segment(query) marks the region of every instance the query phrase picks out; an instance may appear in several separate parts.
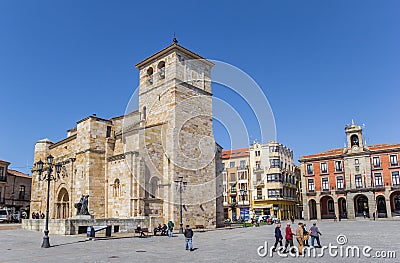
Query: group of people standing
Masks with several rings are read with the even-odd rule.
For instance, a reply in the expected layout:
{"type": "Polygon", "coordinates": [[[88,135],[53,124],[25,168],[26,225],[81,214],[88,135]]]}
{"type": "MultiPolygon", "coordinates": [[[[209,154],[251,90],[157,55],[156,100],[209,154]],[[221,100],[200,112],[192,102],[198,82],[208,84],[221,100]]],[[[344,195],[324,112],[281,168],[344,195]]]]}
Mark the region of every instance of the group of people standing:
{"type": "Polygon", "coordinates": [[[32,219],[44,219],[45,217],[44,213],[40,211],[38,212],[32,212],[32,219]]]}
{"type": "MultiPolygon", "coordinates": [[[[293,240],[295,236],[298,244],[298,250],[300,255],[302,254],[304,246],[309,246],[308,240],[311,236],[311,247],[320,248],[322,247],[320,243],[319,235],[322,235],[318,228],[314,222],[312,227],[308,231],[306,224],[299,222],[295,232],[292,232],[291,225],[288,221],[285,231],[285,248],[284,253],[289,253],[291,249],[293,249],[294,245],[293,240]],[[318,246],[315,246],[315,239],[317,242],[318,246]]],[[[282,242],[283,238],[281,230],[281,224],[278,224],[275,230],[275,242],[273,250],[275,253],[278,243],[281,247],[283,246],[282,242]]]]}

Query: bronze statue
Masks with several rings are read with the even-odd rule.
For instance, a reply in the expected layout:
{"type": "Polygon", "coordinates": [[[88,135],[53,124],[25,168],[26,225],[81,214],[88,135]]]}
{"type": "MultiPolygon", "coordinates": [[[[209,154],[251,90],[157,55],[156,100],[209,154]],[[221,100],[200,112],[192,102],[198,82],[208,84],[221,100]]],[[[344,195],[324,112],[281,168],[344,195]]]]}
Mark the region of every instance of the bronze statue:
{"type": "Polygon", "coordinates": [[[88,209],[88,201],[89,195],[82,195],[79,201],[79,202],[74,204],[74,207],[77,208],[77,212],[76,215],[90,215],[88,209]]]}

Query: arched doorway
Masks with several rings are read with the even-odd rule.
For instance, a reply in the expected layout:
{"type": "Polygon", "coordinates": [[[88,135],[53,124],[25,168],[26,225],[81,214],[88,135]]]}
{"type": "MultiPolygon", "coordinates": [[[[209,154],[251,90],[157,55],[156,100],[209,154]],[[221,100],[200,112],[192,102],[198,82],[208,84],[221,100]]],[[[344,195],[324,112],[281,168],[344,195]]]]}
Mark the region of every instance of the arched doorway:
{"type": "Polygon", "coordinates": [[[358,217],[363,217],[365,211],[365,216],[368,217],[369,217],[369,210],[368,199],[365,195],[361,194],[354,197],[354,202],[355,216],[358,217]]]}
{"type": "Polygon", "coordinates": [[[309,214],[310,220],[314,219],[318,219],[317,218],[316,201],[313,199],[312,198],[309,202],[309,214]]]}
{"type": "Polygon", "coordinates": [[[347,212],[346,199],[342,197],[338,199],[338,203],[339,217],[342,218],[347,218],[347,212]]]}
{"type": "Polygon", "coordinates": [[[377,197],[376,201],[377,205],[377,208],[378,218],[386,218],[387,216],[386,204],[385,197],[381,195],[377,197]]]}
{"type": "Polygon", "coordinates": [[[324,196],[320,199],[321,213],[321,219],[333,219],[335,215],[334,204],[333,198],[330,196],[324,196]]]}
{"type": "Polygon", "coordinates": [[[58,195],[56,205],[56,218],[59,219],[65,219],[69,217],[69,196],[67,191],[65,188],[61,188],[58,195]]]}
{"type": "Polygon", "coordinates": [[[391,206],[392,216],[400,216],[400,191],[395,191],[397,192],[393,192],[390,196],[390,202],[391,206]]]}

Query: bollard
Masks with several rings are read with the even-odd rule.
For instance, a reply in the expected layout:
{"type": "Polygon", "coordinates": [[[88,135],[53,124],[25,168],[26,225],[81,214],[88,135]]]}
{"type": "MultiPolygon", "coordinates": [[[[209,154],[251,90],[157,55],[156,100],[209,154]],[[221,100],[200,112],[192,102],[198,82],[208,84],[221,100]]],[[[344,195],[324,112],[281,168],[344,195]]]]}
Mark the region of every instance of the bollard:
{"type": "Polygon", "coordinates": [[[107,225],[106,232],[105,236],[106,234],[106,237],[111,237],[112,227],[111,225],[107,225]]]}

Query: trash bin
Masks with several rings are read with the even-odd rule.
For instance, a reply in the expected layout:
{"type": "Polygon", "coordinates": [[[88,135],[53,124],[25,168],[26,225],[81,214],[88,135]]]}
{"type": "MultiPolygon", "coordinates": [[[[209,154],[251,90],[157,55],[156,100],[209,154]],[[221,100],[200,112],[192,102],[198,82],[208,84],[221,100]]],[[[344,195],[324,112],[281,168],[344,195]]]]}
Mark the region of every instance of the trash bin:
{"type": "Polygon", "coordinates": [[[111,225],[107,225],[106,231],[106,235],[105,233],[106,237],[111,237],[111,233],[112,227],[111,225]]]}

